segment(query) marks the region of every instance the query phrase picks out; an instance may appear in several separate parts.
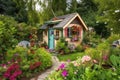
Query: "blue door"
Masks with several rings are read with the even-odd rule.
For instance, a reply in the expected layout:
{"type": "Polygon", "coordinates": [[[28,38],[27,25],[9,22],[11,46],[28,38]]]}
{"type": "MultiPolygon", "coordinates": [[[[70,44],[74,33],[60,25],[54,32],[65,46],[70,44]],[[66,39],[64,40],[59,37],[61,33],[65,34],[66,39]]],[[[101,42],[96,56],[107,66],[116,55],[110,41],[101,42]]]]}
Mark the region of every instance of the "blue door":
{"type": "Polygon", "coordinates": [[[49,35],[48,33],[48,39],[49,49],[54,49],[54,32],[53,28],[50,28],[48,31],[49,35]]]}

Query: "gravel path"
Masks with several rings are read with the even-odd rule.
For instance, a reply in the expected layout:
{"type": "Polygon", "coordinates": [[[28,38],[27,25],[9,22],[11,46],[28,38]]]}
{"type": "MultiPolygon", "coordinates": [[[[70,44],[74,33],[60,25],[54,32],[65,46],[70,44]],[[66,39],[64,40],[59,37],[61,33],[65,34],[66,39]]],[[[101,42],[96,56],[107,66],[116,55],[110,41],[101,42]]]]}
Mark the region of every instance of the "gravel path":
{"type": "Polygon", "coordinates": [[[45,80],[45,79],[51,72],[52,74],[52,70],[53,71],[59,67],[59,65],[63,62],[59,62],[58,58],[56,56],[52,56],[52,58],[53,66],[49,69],[48,69],[40,75],[39,74],[38,79],[33,78],[29,80],[45,80]]]}

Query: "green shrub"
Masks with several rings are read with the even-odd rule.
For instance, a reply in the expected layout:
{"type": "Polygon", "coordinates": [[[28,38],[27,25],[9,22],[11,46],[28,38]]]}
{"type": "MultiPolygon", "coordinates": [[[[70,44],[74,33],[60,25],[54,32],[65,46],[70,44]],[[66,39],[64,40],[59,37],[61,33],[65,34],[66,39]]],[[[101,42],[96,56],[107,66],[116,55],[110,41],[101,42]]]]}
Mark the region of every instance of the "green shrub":
{"type": "Polygon", "coordinates": [[[83,50],[83,49],[82,45],[79,45],[74,49],[78,52],[82,52],[83,50]]]}
{"type": "Polygon", "coordinates": [[[106,41],[102,43],[100,43],[97,47],[97,49],[100,51],[109,50],[110,48],[110,44],[106,41]]]}
{"type": "Polygon", "coordinates": [[[117,48],[110,48],[110,55],[112,55],[112,54],[120,57],[120,49],[116,47],[117,48]]]}
{"type": "Polygon", "coordinates": [[[0,15],[0,46],[1,44],[0,50],[0,54],[3,53],[5,53],[8,49],[13,48],[14,48],[17,43],[17,41],[14,34],[17,32],[16,26],[17,28],[17,23],[14,19],[14,18],[8,16],[0,15]]]}
{"type": "Polygon", "coordinates": [[[21,47],[17,47],[14,49],[10,49],[7,51],[6,60],[9,61],[14,58],[17,58],[18,56],[24,59],[26,58],[27,60],[27,56],[28,52],[27,54],[28,50],[29,49],[21,47]]]}
{"type": "Polygon", "coordinates": [[[101,59],[101,55],[99,54],[101,54],[97,49],[91,48],[89,48],[85,50],[85,55],[87,55],[92,56],[90,57],[99,61],[101,59]]]}
{"type": "Polygon", "coordinates": [[[52,66],[52,63],[51,54],[46,51],[45,49],[41,48],[36,48],[35,52],[34,50],[34,55],[32,52],[28,52],[30,51],[30,49],[21,47],[17,47],[14,49],[8,50],[6,58],[8,60],[6,60],[7,62],[5,63],[10,62],[10,64],[15,63],[16,63],[16,62],[20,64],[20,68],[22,71],[22,75],[18,78],[24,77],[28,77],[32,76],[33,72],[35,74],[39,72],[41,72],[48,68],[52,66]]]}
{"type": "Polygon", "coordinates": [[[70,49],[67,47],[68,46],[68,43],[65,40],[64,38],[62,38],[57,42],[57,45],[56,45],[56,51],[61,52],[62,54],[66,54],[70,52],[70,49]],[[61,51],[62,51],[62,52],[61,51]]]}
{"type": "Polygon", "coordinates": [[[51,54],[47,52],[44,48],[39,48],[41,49],[37,49],[35,52],[35,57],[34,55],[35,59],[39,59],[39,60],[42,64],[39,69],[42,70],[44,70],[52,65],[52,60],[51,62],[52,58],[51,60],[51,54]]]}
{"type": "Polygon", "coordinates": [[[110,36],[107,40],[108,43],[109,41],[109,44],[112,44],[114,40],[115,41],[119,39],[120,39],[120,34],[114,34],[110,36]]]}

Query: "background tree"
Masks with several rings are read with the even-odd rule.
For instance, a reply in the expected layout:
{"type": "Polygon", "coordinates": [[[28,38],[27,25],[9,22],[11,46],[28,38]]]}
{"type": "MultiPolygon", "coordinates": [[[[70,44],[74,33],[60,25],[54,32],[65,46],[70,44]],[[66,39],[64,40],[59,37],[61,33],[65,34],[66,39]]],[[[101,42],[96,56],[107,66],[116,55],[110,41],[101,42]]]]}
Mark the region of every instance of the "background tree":
{"type": "Polygon", "coordinates": [[[19,22],[27,22],[28,19],[27,16],[26,4],[25,0],[0,0],[0,14],[8,15],[14,17],[16,21],[17,20],[19,22]]]}
{"type": "MultiPolygon", "coordinates": [[[[53,10],[56,15],[57,16],[62,15],[66,13],[67,4],[67,0],[49,0],[48,3],[48,7],[49,7],[53,10]]],[[[51,11],[51,10],[50,9],[50,11],[51,11]]]]}
{"type": "Polygon", "coordinates": [[[108,30],[110,30],[114,33],[115,33],[119,34],[120,32],[120,28],[119,30],[120,26],[120,0],[102,0],[98,1],[100,0],[95,0],[96,3],[99,4],[99,9],[98,7],[99,11],[98,13],[97,20],[100,22],[104,22],[104,24],[108,24],[105,26],[110,29],[108,30]]]}
{"type": "Polygon", "coordinates": [[[16,27],[17,29],[17,23],[12,17],[0,15],[0,45],[1,45],[0,49],[0,53],[4,53],[9,49],[15,47],[15,46],[17,43],[17,39],[15,38],[15,34],[17,31],[16,27]]]}

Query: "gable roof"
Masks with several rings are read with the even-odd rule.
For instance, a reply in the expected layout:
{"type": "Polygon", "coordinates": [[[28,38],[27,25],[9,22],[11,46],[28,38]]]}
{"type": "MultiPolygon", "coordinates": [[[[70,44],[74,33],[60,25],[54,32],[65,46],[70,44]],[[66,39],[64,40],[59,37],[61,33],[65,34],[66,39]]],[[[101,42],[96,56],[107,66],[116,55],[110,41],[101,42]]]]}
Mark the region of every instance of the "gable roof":
{"type": "MultiPolygon", "coordinates": [[[[78,13],[74,13],[65,15],[61,16],[56,17],[61,20],[63,20],[53,26],[53,28],[63,28],[67,26],[77,17],[78,17],[83,26],[87,31],[89,29],[87,27],[81,18],[78,13]]],[[[49,24],[50,23],[48,23],[44,24],[41,28],[42,29],[46,29],[49,24]]],[[[51,23],[55,22],[56,21],[51,21],[51,23]]]]}

